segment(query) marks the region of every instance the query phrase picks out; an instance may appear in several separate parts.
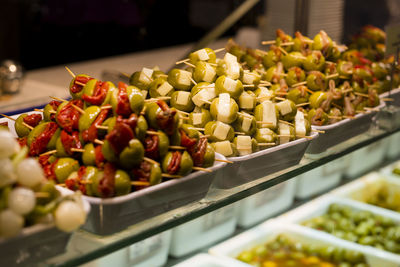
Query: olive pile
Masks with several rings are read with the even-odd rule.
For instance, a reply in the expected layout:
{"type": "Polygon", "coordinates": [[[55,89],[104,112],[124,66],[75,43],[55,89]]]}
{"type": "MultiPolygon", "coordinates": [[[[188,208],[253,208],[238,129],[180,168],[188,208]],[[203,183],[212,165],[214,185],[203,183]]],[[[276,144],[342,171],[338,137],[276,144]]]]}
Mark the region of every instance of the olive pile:
{"type": "MultiPolygon", "coordinates": [[[[277,30],[277,40],[263,42],[270,45],[268,52],[256,49],[245,48],[231,41],[227,45],[227,51],[237,57],[243,67],[244,71],[251,73],[256,73],[264,80],[272,84],[269,88],[270,94],[279,94],[279,96],[287,99],[302,107],[305,116],[312,125],[320,126],[334,123],[343,119],[352,118],[358,113],[364,113],[379,105],[380,101],[378,95],[390,89],[390,81],[388,60],[383,59],[382,51],[378,50],[374,56],[367,54],[365,49],[360,51],[353,48],[349,50],[344,46],[336,44],[324,31],[320,31],[312,40],[299,32],[295,32],[295,37],[286,34],[281,30],[277,30]]],[[[373,27],[368,29],[373,32],[374,39],[362,39],[368,43],[375,43],[375,47],[382,48],[382,43],[385,38],[385,32],[373,27]]],[[[395,86],[399,83],[395,80],[395,86]]]]}
{"type": "Polygon", "coordinates": [[[265,244],[256,246],[252,249],[241,252],[237,257],[237,259],[253,266],[274,267],[305,267],[309,266],[318,267],[364,267],[369,266],[366,262],[363,254],[355,251],[347,250],[332,246],[326,246],[308,245],[300,242],[296,242],[281,234],[272,241],[265,244]]]}
{"type": "Polygon", "coordinates": [[[374,184],[373,187],[367,187],[365,191],[365,195],[363,197],[363,201],[369,204],[377,206],[395,211],[400,212],[400,200],[399,187],[392,185],[385,181],[382,181],[378,184],[374,184]]]}
{"type": "Polygon", "coordinates": [[[0,231],[0,237],[10,238],[17,235],[24,227],[39,223],[53,223],[61,230],[69,232],[78,228],[85,222],[86,214],[83,208],[82,201],[79,194],[62,197],[55,187],[55,182],[46,180],[42,169],[37,161],[32,158],[27,158],[28,151],[27,147],[21,148],[11,133],[3,129],[0,129],[0,231]]]}
{"type": "Polygon", "coordinates": [[[185,69],[173,69],[167,75],[158,70],[143,69],[132,74],[130,84],[149,94],[151,98],[162,97],[169,98],[170,106],[188,114],[188,124],[192,125],[205,134],[214,147],[215,151],[229,157],[247,155],[264,148],[286,143],[295,139],[305,137],[310,133],[311,127],[303,112],[299,112],[295,102],[289,99],[279,99],[279,93],[266,87],[272,84],[263,80],[258,72],[245,69],[238,61],[237,57],[230,53],[226,53],[223,58],[217,58],[215,51],[209,48],[204,48],[190,54],[189,58],[182,62],[189,66],[185,69]]]}
{"type": "MultiPolygon", "coordinates": [[[[116,86],[110,82],[103,82],[86,75],[77,75],[72,80],[69,88],[72,100],[68,101],[60,99],[52,101],[44,107],[43,114],[23,114],[16,119],[15,128],[21,144],[28,146],[30,156],[38,157],[47,178],[74,190],[79,190],[88,196],[111,197],[123,195],[159,183],[164,179],[179,178],[188,174],[195,170],[205,170],[214,164],[215,155],[214,150],[205,137],[191,125],[182,122],[186,117],[174,108],[170,108],[161,98],[145,99],[145,92],[141,91],[142,86],[129,86],[121,82],[116,86]]],[[[151,71],[151,79],[163,78],[161,73],[151,71]]],[[[139,77],[139,81],[149,78],[145,75],[139,77]]]]}
{"type": "Polygon", "coordinates": [[[319,216],[307,221],[303,222],[303,225],[333,234],[334,235],[339,238],[345,239],[352,242],[356,242],[362,245],[370,246],[395,253],[400,253],[400,226],[389,218],[376,215],[368,211],[357,211],[345,205],[331,204],[326,214],[319,216]]]}

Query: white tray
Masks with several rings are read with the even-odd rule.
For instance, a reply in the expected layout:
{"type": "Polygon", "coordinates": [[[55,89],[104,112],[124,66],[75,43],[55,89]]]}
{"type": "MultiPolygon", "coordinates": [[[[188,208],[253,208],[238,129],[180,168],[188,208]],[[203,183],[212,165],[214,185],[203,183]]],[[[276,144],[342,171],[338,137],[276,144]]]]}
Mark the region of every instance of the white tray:
{"type": "Polygon", "coordinates": [[[230,157],[227,159],[234,162],[223,170],[223,176],[219,179],[215,179],[215,187],[222,189],[228,189],[260,178],[285,169],[295,165],[299,163],[311,141],[318,137],[318,133],[312,131],[311,135],[312,139],[301,138],[284,144],[269,148],[248,155],[237,157],[230,157]]]}
{"type": "Polygon", "coordinates": [[[217,257],[207,254],[201,253],[203,254],[198,254],[178,264],[173,266],[174,267],[246,267],[249,265],[245,264],[241,264],[234,260],[227,258],[221,258],[217,257]]]}
{"type": "MultiPolygon", "coordinates": [[[[346,242],[328,235],[320,235],[317,231],[300,226],[287,224],[281,221],[271,220],[228,240],[210,249],[208,253],[223,258],[235,258],[238,254],[244,250],[250,249],[257,245],[264,244],[276,238],[280,234],[287,236],[292,240],[301,242],[306,244],[321,245],[329,245],[363,253],[368,264],[373,267],[390,267],[399,266],[400,261],[396,261],[395,257],[385,257],[378,251],[346,242]]],[[[244,264],[244,266],[251,266],[241,262],[237,260],[238,263],[244,264]]],[[[237,266],[232,264],[231,266],[237,266]]]]}
{"type": "Polygon", "coordinates": [[[295,179],[290,179],[289,181],[283,182],[265,190],[254,195],[246,198],[238,202],[240,206],[238,214],[238,225],[245,228],[265,220],[285,210],[293,204],[296,183],[295,179]]]}
{"type": "Polygon", "coordinates": [[[202,248],[213,244],[221,240],[230,236],[234,231],[236,226],[238,205],[235,203],[217,210],[209,213],[191,221],[176,227],[172,229],[172,239],[169,254],[174,257],[181,257],[202,248]]]}
{"type": "MultiPolygon", "coordinates": [[[[312,126],[312,128],[317,130],[324,131],[324,134],[320,134],[317,138],[312,141],[306,152],[306,153],[311,154],[318,154],[324,152],[331,147],[336,145],[353,137],[357,135],[361,134],[365,132],[369,129],[372,124],[372,119],[378,112],[373,110],[367,113],[361,114],[357,114],[354,119],[345,119],[330,125],[322,126],[312,126]]],[[[380,104],[376,109],[384,108],[385,104],[382,100],[380,104]]]]}

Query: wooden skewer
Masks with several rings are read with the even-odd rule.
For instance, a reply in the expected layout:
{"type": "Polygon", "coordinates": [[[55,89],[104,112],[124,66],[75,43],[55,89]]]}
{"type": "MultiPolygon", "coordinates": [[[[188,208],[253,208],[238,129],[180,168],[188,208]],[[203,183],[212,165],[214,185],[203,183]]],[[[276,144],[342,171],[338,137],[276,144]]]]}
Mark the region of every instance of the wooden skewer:
{"type": "Polygon", "coordinates": [[[94,182],[90,180],[79,180],[79,183],[84,184],[91,184],[94,182]]]}
{"type": "Polygon", "coordinates": [[[146,181],[133,181],[132,180],[131,185],[136,186],[150,186],[150,183],[146,181]]]}
{"type": "Polygon", "coordinates": [[[337,76],[341,79],[351,79],[349,77],[343,76],[337,76]]]}
{"type": "Polygon", "coordinates": [[[2,116],[13,121],[15,121],[17,120],[9,116],[4,114],[0,114],[2,116]]]}
{"type": "Polygon", "coordinates": [[[296,107],[300,107],[309,105],[311,103],[309,102],[304,102],[306,103],[297,104],[296,107]]]}
{"type": "Polygon", "coordinates": [[[85,152],[85,150],[80,148],[71,148],[71,151],[74,152],[81,152],[81,153],[85,152]]]}
{"type": "Polygon", "coordinates": [[[285,101],[287,99],[279,97],[275,97],[276,100],[285,101]]]}
{"type": "Polygon", "coordinates": [[[180,116],[179,118],[183,120],[189,120],[191,118],[187,117],[180,116]]]}
{"type": "Polygon", "coordinates": [[[244,88],[249,87],[254,87],[257,85],[251,84],[244,84],[243,86],[244,88]]]}
{"type": "Polygon", "coordinates": [[[161,97],[153,98],[152,98],[144,100],[146,102],[155,102],[159,100],[168,100],[172,98],[169,96],[159,96],[161,97]]]}
{"type": "Polygon", "coordinates": [[[354,90],[351,88],[349,89],[344,90],[343,89],[342,94],[345,94],[349,92],[352,92],[354,90]]]}
{"type": "Polygon", "coordinates": [[[237,112],[240,114],[248,118],[252,119],[254,117],[252,115],[242,112],[237,112]]]}
{"type": "Polygon", "coordinates": [[[57,185],[62,187],[66,187],[66,184],[64,183],[59,183],[61,184],[57,184],[57,185]]]}
{"type": "Polygon", "coordinates": [[[270,40],[268,41],[262,41],[261,44],[264,45],[271,45],[276,43],[276,40],[270,40]]]}
{"type": "Polygon", "coordinates": [[[194,166],[194,167],[191,168],[194,170],[208,172],[212,172],[212,170],[210,169],[199,167],[194,166]]]}
{"type": "Polygon", "coordinates": [[[99,125],[94,126],[98,129],[107,130],[108,130],[109,127],[107,126],[99,125]]]}
{"type": "Polygon", "coordinates": [[[354,94],[360,96],[369,98],[368,97],[370,96],[367,94],[360,93],[358,92],[354,92],[354,94]]]}
{"type": "Polygon", "coordinates": [[[314,91],[311,90],[306,87],[305,86],[305,91],[311,94],[315,93],[314,92],[314,91]]]}
{"type": "Polygon", "coordinates": [[[270,83],[261,83],[257,85],[259,86],[257,87],[265,87],[273,85],[270,83]]]}
{"type": "Polygon", "coordinates": [[[264,124],[262,125],[267,124],[274,124],[272,122],[260,121],[256,121],[257,124],[264,124]]]}
{"type": "Polygon", "coordinates": [[[78,81],[75,81],[76,84],[83,86],[87,85],[78,81]]]}
{"type": "Polygon", "coordinates": [[[281,43],[280,46],[289,46],[294,45],[294,42],[284,42],[286,43],[281,43]]]}
{"type": "Polygon", "coordinates": [[[322,133],[322,134],[326,132],[322,130],[312,129],[310,130],[314,132],[322,133]]]}
{"type": "Polygon", "coordinates": [[[150,163],[154,165],[159,165],[159,162],[156,161],[147,157],[143,157],[143,160],[150,163]]]}
{"type": "Polygon", "coordinates": [[[394,101],[394,99],[392,98],[382,98],[381,97],[382,101],[394,101]]]}
{"type": "Polygon", "coordinates": [[[216,66],[215,67],[219,65],[215,63],[206,63],[212,66],[216,66]]]}
{"type": "Polygon", "coordinates": [[[193,68],[197,67],[196,66],[190,63],[185,61],[186,62],[182,62],[185,64],[193,68]]]}
{"type": "Polygon", "coordinates": [[[220,159],[215,159],[215,161],[228,163],[232,164],[235,162],[232,161],[220,159]]]}
{"type": "Polygon", "coordinates": [[[177,65],[181,64],[190,60],[191,59],[187,58],[176,62],[175,64],[177,65]]]}
{"type": "Polygon", "coordinates": [[[201,99],[201,101],[202,101],[207,104],[210,104],[211,106],[211,102],[210,101],[201,99]]]}
{"type": "Polygon", "coordinates": [[[67,102],[69,101],[56,97],[50,96],[50,98],[51,98],[58,101],[63,102],[67,102]]]}
{"type": "Polygon", "coordinates": [[[31,130],[33,130],[34,127],[31,126],[24,122],[22,122],[22,125],[26,127],[31,130]]]}
{"type": "Polygon", "coordinates": [[[286,95],[289,93],[287,92],[275,92],[275,94],[280,95],[286,95]]]}
{"type": "Polygon", "coordinates": [[[49,155],[57,153],[57,150],[51,150],[49,151],[48,151],[39,155],[40,156],[49,155]]]}
{"type": "Polygon", "coordinates": [[[337,104],[332,102],[332,105],[337,108],[339,109],[343,109],[342,108],[339,104],[338,106],[337,104]]]}
{"type": "Polygon", "coordinates": [[[156,131],[152,131],[148,130],[147,132],[146,130],[146,134],[153,135],[159,135],[162,134],[156,131]]]}
{"type": "Polygon", "coordinates": [[[300,135],[277,135],[277,137],[293,137],[293,136],[297,138],[303,138],[310,139],[310,140],[314,138],[310,136],[300,135]]]}
{"type": "Polygon", "coordinates": [[[292,87],[297,87],[302,85],[306,85],[307,83],[307,81],[302,81],[304,82],[300,82],[292,85],[292,87]]]}
{"type": "Polygon", "coordinates": [[[101,145],[105,144],[104,143],[104,142],[98,139],[96,139],[95,138],[94,143],[101,145]]]}
{"type": "Polygon", "coordinates": [[[341,121],[342,117],[340,116],[329,116],[328,114],[328,118],[333,119],[340,119],[341,121]]]}
{"type": "Polygon", "coordinates": [[[104,105],[106,106],[102,106],[100,109],[104,110],[105,109],[109,109],[113,107],[110,105],[104,105]]]}
{"type": "Polygon", "coordinates": [[[204,131],[204,128],[192,127],[191,127],[188,129],[200,131],[204,131]]]}
{"type": "Polygon", "coordinates": [[[177,146],[171,145],[170,144],[169,149],[180,150],[185,150],[188,148],[181,146],[177,146]]]}
{"type": "Polygon", "coordinates": [[[247,135],[243,132],[234,132],[234,134],[239,135],[247,135]]]}
{"type": "Polygon", "coordinates": [[[130,75],[129,74],[125,72],[121,72],[122,75],[126,77],[130,78],[130,75]]]}
{"type": "Polygon", "coordinates": [[[182,114],[189,115],[190,115],[190,113],[178,110],[177,111],[177,112],[182,114]]]}
{"type": "Polygon", "coordinates": [[[162,177],[169,178],[180,178],[183,176],[179,175],[174,175],[166,173],[162,173],[162,175],[161,173],[162,177]]]}
{"type": "Polygon", "coordinates": [[[35,197],[38,198],[46,198],[50,197],[50,193],[46,192],[35,192],[35,197]]]}
{"type": "Polygon", "coordinates": [[[79,107],[74,104],[71,103],[71,106],[75,109],[82,114],[85,114],[85,111],[79,107]]]}
{"type": "Polygon", "coordinates": [[[288,52],[281,47],[279,45],[278,49],[285,55],[288,55],[288,52]]]}
{"type": "Polygon", "coordinates": [[[191,76],[190,78],[191,82],[196,85],[197,85],[197,82],[195,81],[194,80],[191,76]]]}
{"type": "Polygon", "coordinates": [[[326,78],[327,79],[329,79],[339,77],[339,74],[338,73],[334,73],[334,74],[327,75],[326,78]]]}
{"type": "Polygon", "coordinates": [[[65,68],[74,79],[76,76],[66,65],[65,68]]]}
{"type": "Polygon", "coordinates": [[[42,109],[38,109],[34,108],[34,111],[41,112],[45,111],[42,109]]]}
{"type": "Polygon", "coordinates": [[[343,118],[353,119],[356,117],[354,116],[350,116],[344,115],[343,118]]]}
{"type": "Polygon", "coordinates": [[[256,145],[261,146],[273,146],[277,144],[275,143],[271,142],[273,143],[259,143],[256,145]]]}
{"type": "Polygon", "coordinates": [[[222,52],[221,51],[225,50],[224,46],[223,48],[216,49],[215,48],[214,53],[222,52]]]}
{"type": "Polygon", "coordinates": [[[379,111],[379,108],[375,107],[374,108],[368,107],[364,107],[365,110],[370,111],[379,111]]]}
{"type": "Polygon", "coordinates": [[[291,123],[283,120],[279,120],[279,123],[281,123],[289,125],[294,127],[294,124],[291,123]]]}

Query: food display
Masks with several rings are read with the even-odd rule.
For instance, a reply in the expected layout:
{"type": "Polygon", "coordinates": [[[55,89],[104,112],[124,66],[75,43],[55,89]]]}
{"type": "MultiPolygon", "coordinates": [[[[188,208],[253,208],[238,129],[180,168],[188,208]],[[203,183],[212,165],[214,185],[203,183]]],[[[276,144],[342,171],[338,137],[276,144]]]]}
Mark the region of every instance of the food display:
{"type": "Polygon", "coordinates": [[[355,210],[348,206],[334,203],[329,206],[328,211],[323,215],[313,218],[302,223],[305,226],[309,227],[330,233],[338,237],[352,242],[356,242],[362,245],[370,246],[395,253],[400,253],[400,248],[399,244],[400,236],[400,225],[391,219],[383,216],[379,216],[365,210],[355,210]]]}
{"type": "MultiPolygon", "coordinates": [[[[257,74],[260,79],[272,83],[268,90],[270,95],[275,95],[281,98],[290,100],[298,106],[312,125],[319,126],[330,124],[349,118],[354,118],[356,114],[366,113],[372,110],[380,104],[378,95],[390,89],[389,62],[383,58],[381,52],[377,53],[372,59],[370,55],[366,56],[355,48],[349,49],[345,46],[336,44],[324,31],[320,31],[312,40],[304,36],[300,32],[296,32],[294,38],[277,29],[277,40],[262,42],[271,47],[266,51],[242,47],[231,40],[227,45],[227,51],[237,56],[242,65],[244,70],[257,74]]],[[[380,43],[385,37],[385,33],[377,28],[369,28],[376,36],[371,42],[377,38],[380,43]]]]}
{"type": "Polygon", "coordinates": [[[344,249],[333,246],[323,245],[312,245],[294,241],[283,234],[280,234],[274,239],[265,244],[258,245],[248,250],[242,251],[236,258],[241,261],[254,266],[277,267],[289,267],[293,266],[304,267],[308,266],[319,267],[346,267],[350,266],[359,267],[370,266],[366,263],[363,253],[344,249]]]}
{"type": "Polygon", "coordinates": [[[56,189],[54,181],[46,180],[42,169],[40,165],[34,158],[28,157],[28,147],[20,147],[14,136],[7,130],[1,129],[0,132],[0,233],[0,239],[14,237],[21,233],[24,228],[37,224],[55,224],[57,228],[63,231],[70,232],[80,227],[86,221],[86,213],[84,209],[80,193],[64,196],[56,189]]]}

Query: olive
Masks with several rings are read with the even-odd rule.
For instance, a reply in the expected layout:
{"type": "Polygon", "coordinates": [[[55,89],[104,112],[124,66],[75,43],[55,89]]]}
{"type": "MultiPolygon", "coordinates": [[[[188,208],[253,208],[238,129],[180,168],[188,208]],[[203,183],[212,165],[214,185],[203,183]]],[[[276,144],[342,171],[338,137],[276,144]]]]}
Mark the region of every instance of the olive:
{"type": "Polygon", "coordinates": [[[257,97],[255,93],[251,91],[245,91],[240,95],[239,100],[239,108],[243,110],[247,110],[251,111],[255,108],[257,100],[257,97]]]}
{"type": "Polygon", "coordinates": [[[202,166],[203,167],[205,168],[213,166],[215,159],[215,151],[213,147],[208,143],[207,142],[206,152],[205,152],[203,161],[202,166]]]}
{"type": "Polygon", "coordinates": [[[255,85],[259,84],[261,79],[261,75],[257,73],[259,72],[254,71],[250,71],[246,70],[242,72],[241,78],[240,78],[243,84],[251,85],[255,85]]]}
{"type": "Polygon", "coordinates": [[[216,55],[214,51],[212,49],[208,48],[205,48],[198,50],[189,54],[190,63],[195,64],[199,62],[206,62],[215,63],[216,61],[216,55]]]}
{"type": "Polygon", "coordinates": [[[46,121],[51,121],[52,119],[52,113],[53,115],[56,111],[53,106],[50,103],[46,105],[43,109],[43,120],[46,121]]]}
{"type": "Polygon", "coordinates": [[[217,66],[216,71],[218,76],[225,76],[235,80],[240,78],[243,71],[241,66],[238,62],[236,57],[230,53],[226,53],[223,60],[219,60],[217,66]]]}
{"type": "Polygon", "coordinates": [[[58,183],[64,183],[65,181],[71,173],[78,170],[80,166],[79,167],[79,162],[71,158],[64,157],[58,159],[54,167],[54,172],[58,183]]]}
{"type": "Polygon", "coordinates": [[[295,103],[292,101],[288,99],[285,100],[275,104],[279,111],[280,117],[283,120],[288,121],[292,121],[294,118],[297,112],[297,108],[295,103]]]}
{"type": "MultiPolygon", "coordinates": [[[[146,105],[145,115],[148,125],[152,128],[157,129],[161,128],[160,127],[158,123],[157,116],[164,113],[163,111],[157,103],[152,102],[147,104],[146,105]]],[[[175,108],[171,108],[170,110],[171,112],[175,110],[175,115],[173,116],[173,120],[172,125],[168,125],[168,127],[172,127],[170,128],[174,130],[171,132],[174,132],[177,127],[179,123],[179,115],[175,108]]]]}
{"type": "MultiPolygon", "coordinates": [[[[282,44],[289,43],[293,42],[293,38],[289,35],[285,34],[282,30],[278,29],[276,32],[277,37],[275,41],[276,41],[275,44],[277,46],[281,46],[282,44]]],[[[292,49],[293,45],[286,45],[282,48],[288,52],[290,52],[292,49]]]]}
{"type": "Polygon", "coordinates": [[[281,135],[278,140],[279,140],[279,144],[283,144],[295,140],[296,136],[294,127],[285,123],[278,123],[278,134],[281,135]]]}
{"type": "Polygon", "coordinates": [[[349,79],[351,76],[353,72],[353,63],[348,61],[340,60],[337,64],[337,72],[338,72],[340,77],[345,79],[349,79]]]}
{"type": "Polygon", "coordinates": [[[176,89],[181,90],[188,91],[192,88],[192,83],[191,79],[192,77],[192,73],[188,71],[177,69],[173,69],[168,73],[168,77],[167,79],[168,83],[176,89]]]}
{"type": "Polygon", "coordinates": [[[198,130],[194,129],[193,130],[193,126],[189,124],[182,124],[180,127],[181,131],[182,129],[188,137],[193,139],[193,138],[197,140],[200,138],[200,132],[198,130]]]}
{"type": "Polygon", "coordinates": [[[362,80],[368,83],[371,83],[373,78],[372,74],[372,70],[368,67],[364,66],[355,66],[354,70],[353,71],[353,80],[360,81],[358,80],[362,80]]]}
{"type": "Polygon", "coordinates": [[[198,61],[195,66],[195,68],[193,74],[193,79],[197,82],[202,82],[202,81],[211,83],[215,81],[216,77],[216,72],[215,68],[208,63],[202,61],[198,61]]]}
{"type": "Polygon", "coordinates": [[[190,124],[196,127],[203,128],[206,124],[207,123],[212,120],[211,114],[209,111],[209,110],[202,108],[201,109],[196,107],[194,111],[189,114],[189,117],[188,124],[190,124]]]}
{"type": "Polygon", "coordinates": [[[127,93],[129,100],[130,107],[133,113],[139,114],[143,109],[144,105],[144,98],[141,92],[138,87],[132,86],[128,86],[127,89],[127,93]]]}
{"type": "Polygon", "coordinates": [[[308,88],[314,91],[321,90],[325,90],[327,86],[327,82],[326,78],[324,74],[318,71],[311,71],[308,75],[306,79],[308,88]]]}
{"type": "Polygon", "coordinates": [[[43,192],[47,193],[48,196],[46,197],[37,198],[37,204],[42,205],[46,204],[60,196],[60,192],[56,189],[54,180],[45,180],[45,181],[41,183],[39,189],[38,188],[37,192],[43,192]]]}
{"type": "Polygon", "coordinates": [[[24,120],[24,118],[28,116],[28,114],[21,114],[15,121],[14,127],[17,134],[19,138],[23,137],[28,136],[31,130],[23,124],[24,120]]]}
{"type": "Polygon", "coordinates": [[[268,100],[261,102],[261,104],[257,105],[254,111],[254,115],[256,119],[256,121],[260,122],[260,123],[256,125],[261,128],[265,128],[276,129],[279,115],[279,111],[275,104],[268,100]]]}
{"type": "MultiPolygon", "coordinates": [[[[300,52],[291,52],[283,56],[281,60],[285,69],[288,70],[293,67],[301,67],[306,59],[300,52]]],[[[307,58],[308,60],[308,57],[307,58]]]]}
{"type": "Polygon", "coordinates": [[[137,123],[135,130],[135,134],[136,138],[142,141],[143,141],[146,135],[146,133],[148,129],[148,125],[146,120],[144,116],[140,115],[138,118],[137,123]]]}
{"type": "Polygon", "coordinates": [[[270,49],[267,53],[263,58],[263,64],[265,68],[269,68],[276,65],[280,60],[281,57],[279,52],[279,55],[274,49],[270,49]]]}
{"type": "Polygon", "coordinates": [[[118,196],[125,195],[131,192],[131,183],[129,175],[124,171],[120,170],[117,170],[115,174],[115,186],[114,184],[115,190],[115,195],[118,196]]]}
{"type": "Polygon", "coordinates": [[[238,113],[239,109],[237,104],[233,98],[230,98],[229,94],[225,93],[222,93],[216,98],[212,101],[210,108],[210,112],[212,117],[216,120],[226,123],[231,123],[236,120],[238,113]]]}
{"type": "Polygon", "coordinates": [[[227,141],[233,141],[234,137],[235,137],[234,130],[231,126],[222,122],[218,121],[209,121],[205,126],[204,134],[209,136],[208,139],[213,142],[229,140],[227,141]]]}
{"type": "Polygon", "coordinates": [[[85,166],[90,166],[90,165],[94,166],[96,165],[96,161],[95,150],[93,143],[89,143],[84,146],[84,151],[82,154],[82,161],[85,166]]]}
{"type": "Polygon", "coordinates": [[[333,43],[331,39],[326,33],[326,32],[321,30],[318,34],[316,34],[313,40],[312,49],[315,50],[319,50],[323,52],[325,56],[329,54],[331,49],[332,49],[333,43]]]}
{"type": "Polygon", "coordinates": [[[233,157],[237,155],[237,153],[236,146],[232,143],[230,141],[226,140],[227,141],[222,141],[211,143],[211,145],[215,151],[217,153],[221,154],[226,157],[233,157]]]}
{"type": "MultiPolygon", "coordinates": [[[[275,90],[272,90],[276,87],[274,85],[269,88],[271,88],[270,90],[266,87],[257,87],[257,88],[254,92],[257,98],[257,102],[260,103],[261,103],[266,100],[270,100],[274,98],[275,98],[275,90]]],[[[278,85],[277,85],[278,87],[280,86],[278,85]]]]}
{"type": "Polygon", "coordinates": [[[126,169],[130,169],[135,166],[141,164],[139,163],[143,160],[144,154],[144,148],[141,142],[137,139],[133,139],[129,141],[129,146],[124,148],[120,154],[119,157],[119,162],[122,167],[126,169]]]}
{"type": "Polygon", "coordinates": [[[268,128],[258,128],[260,129],[256,129],[256,131],[254,135],[255,140],[259,143],[273,143],[276,141],[277,137],[275,132],[268,128]]]}
{"type": "MultiPolygon", "coordinates": [[[[84,114],[81,115],[79,119],[79,131],[82,132],[88,129],[93,123],[97,117],[101,110],[100,107],[93,105],[94,106],[90,106],[83,111],[85,111],[84,114]]],[[[89,82],[92,81],[91,79],[89,82]]]]}
{"type": "Polygon", "coordinates": [[[74,92],[72,89],[74,85],[77,78],[83,77],[89,79],[90,77],[90,76],[83,74],[79,74],[71,80],[69,88],[70,94],[71,95],[73,99],[79,99],[81,98],[83,94],[83,90],[82,89],[78,92],[74,92]]]}
{"type": "Polygon", "coordinates": [[[309,102],[309,94],[305,89],[303,86],[299,86],[290,90],[287,95],[286,98],[292,101],[296,104],[299,104],[309,102]]]}
{"type": "Polygon", "coordinates": [[[216,97],[215,86],[216,85],[205,82],[200,82],[192,88],[191,93],[191,99],[196,106],[201,107],[207,108],[210,106],[207,102],[211,101],[216,97]]]}
{"type": "MultiPolygon", "coordinates": [[[[184,176],[188,174],[192,171],[193,165],[193,161],[190,155],[187,151],[183,151],[185,152],[181,153],[181,158],[179,168],[176,174],[184,176]]],[[[168,152],[162,161],[162,166],[163,172],[167,173],[168,171],[168,167],[170,164],[173,156],[173,152],[168,152]]]]}
{"type": "Polygon", "coordinates": [[[163,76],[155,79],[153,80],[149,86],[149,91],[150,97],[155,98],[162,96],[162,97],[167,96],[171,96],[174,91],[175,91],[172,85],[168,83],[167,78],[163,76]]]}
{"type": "Polygon", "coordinates": [[[267,69],[267,70],[263,76],[263,80],[265,80],[269,82],[278,83],[280,78],[285,75],[284,74],[283,69],[277,66],[281,65],[279,63],[275,66],[273,66],[267,69]]]}
{"type": "Polygon", "coordinates": [[[116,162],[118,161],[118,157],[115,153],[112,147],[111,146],[110,142],[108,140],[104,140],[104,142],[102,146],[102,153],[105,159],[109,162],[116,162]]]}
{"type": "Polygon", "coordinates": [[[309,97],[310,107],[316,109],[320,107],[321,105],[328,97],[327,93],[322,91],[319,91],[315,92],[309,97]]]}
{"type": "Polygon", "coordinates": [[[301,68],[297,67],[293,67],[289,69],[288,70],[287,75],[285,78],[286,82],[288,86],[291,86],[297,83],[302,82],[304,81],[306,77],[305,73],[301,68]]]}
{"type": "Polygon", "coordinates": [[[189,112],[193,111],[194,107],[194,105],[190,97],[190,94],[192,93],[185,91],[175,91],[171,96],[171,107],[173,107],[177,109],[185,112],[189,112]]]}
{"type": "Polygon", "coordinates": [[[129,81],[129,84],[135,86],[141,90],[148,90],[150,85],[153,80],[152,75],[153,75],[153,71],[152,69],[144,68],[140,71],[137,71],[132,74],[129,81]]]}
{"type": "Polygon", "coordinates": [[[258,145],[257,141],[249,136],[245,135],[242,135],[235,137],[233,143],[236,147],[237,150],[239,154],[239,156],[247,155],[257,151],[258,147],[258,145]]]}
{"type": "Polygon", "coordinates": [[[219,95],[223,93],[228,93],[233,99],[237,100],[243,91],[243,85],[241,81],[232,79],[223,75],[219,77],[218,78],[215,83],[215,91],[217,95],[219,95]]]}
{"type": "Polygon", "coordinates": [[[249,114],[239,113],[237,118],[232,125],[234,128],[236,132],[242,132],[246,135],[252,136],[255,132],[257,128],[256,120],[255,117],[249,114]]]}
{"type": "Polygon", "coordinates": [[[304,69],[307,71],[322,71],[325,65],[325,59],[321,52],[319,51],[312,51],[306,58],[303,63],[304,69]]]}
{"type": "Polygon", "coordinates": [[[313,41],[309,38],[305,36],[301,35],[301,33],[300,32],[296,32],[295,35],[296,36],[293,40],[294,44],[293,47],[293,51],[303,52],[311,49],[311,45],[313,41]]]}

